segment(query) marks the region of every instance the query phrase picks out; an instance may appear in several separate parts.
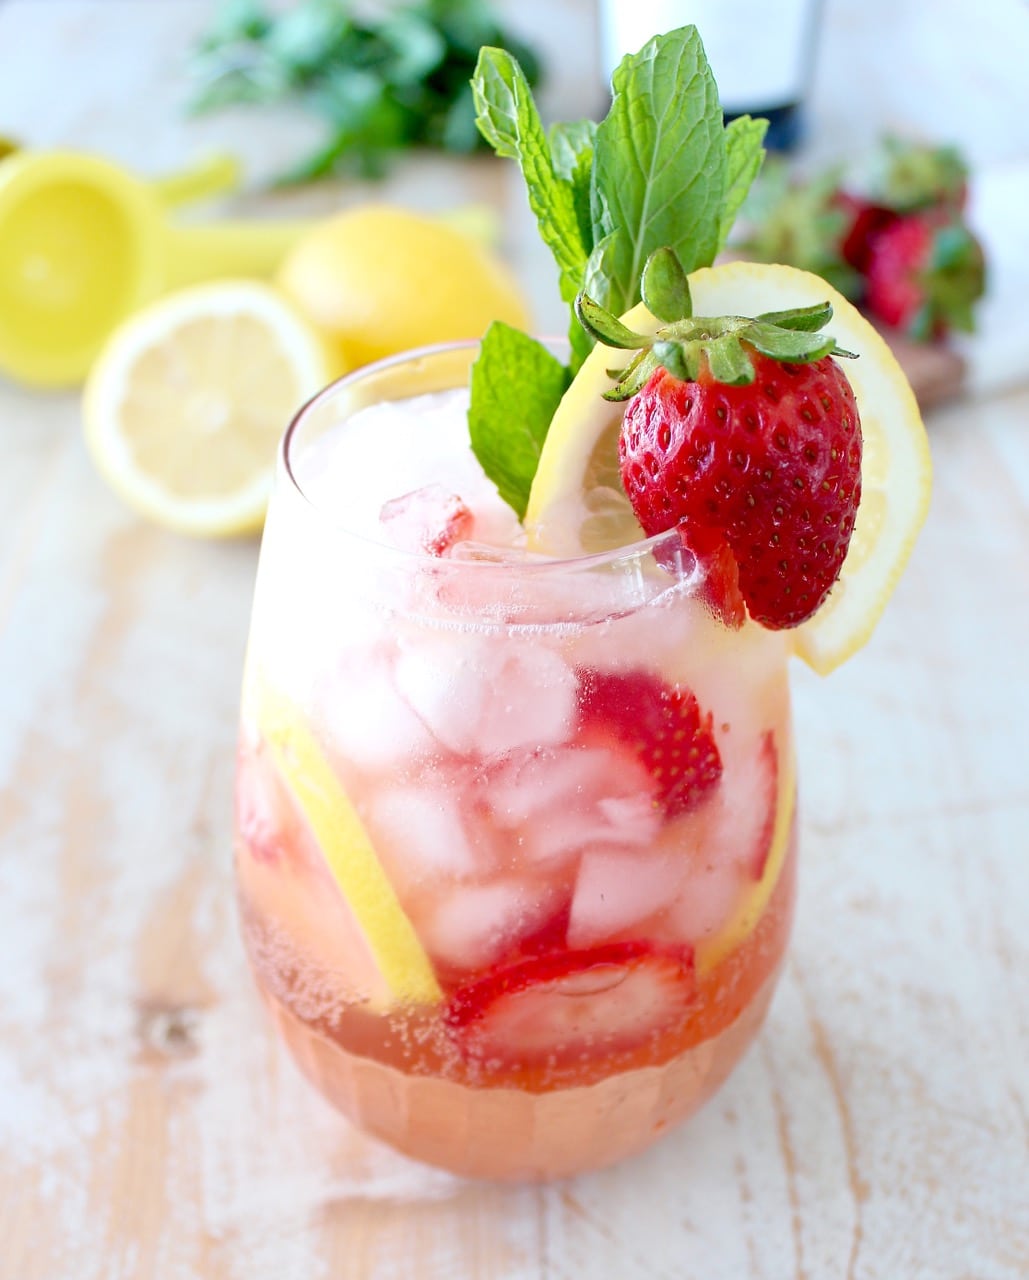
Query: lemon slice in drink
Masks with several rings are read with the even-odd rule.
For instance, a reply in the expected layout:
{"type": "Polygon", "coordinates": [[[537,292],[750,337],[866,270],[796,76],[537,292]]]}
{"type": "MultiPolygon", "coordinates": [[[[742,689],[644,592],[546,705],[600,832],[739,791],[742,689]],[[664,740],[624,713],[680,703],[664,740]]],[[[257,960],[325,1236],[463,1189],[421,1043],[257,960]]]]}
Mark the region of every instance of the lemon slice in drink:
{"type": "Polygon", "coordinates": [[[433,1005],[443,998],[432,965],[399,901],[375,851],[372,841],[310,730],[289,701],[266,685],[258,686],[249,704],[277,769],[302,814],[368,946],[392,1003],[433,1005]]]}
{"type": "MultiPolygon", "coordinates": [[[[839,581],[816,614],[792,633],[795,652],[816,671],[825,675],[865,645],[899,579],[927,511],[931,487],[931,467],[927,438],[910,385],[884,340],[849,302],[817,276],[786,266],[736,262],[695,272],[690,278],[695,315],[751,315],[831,301],[834,315],[827,329],[842,347],[860,356],[844,365],[859,405],[863,434],[862,495],[851,542],[839,581]]],[[[612,384],[605,370],[625,367],[630,354],[599,346],[587,358],[559,406],[543,449],[527,509],[528,534],[536,549],[561,556],[605,549],[596,542],[619,533],[622,544],[642,535],[623,496],[620,508],[615,497],[608,502],[605,525],[594,519],[597,497],[591,492],[599,478],[604,485],[616,485],[619,406],[602,401],[600,394],[612,384]]],[[[652,333],[658,324],[641,304],[622,319],[628,327],[652,333]]]]}
{"type": "Polygon", "coordinates": [[[732,917],[714,936],[698,945],[696,963],[701,972],[708,972],[745,940],[760,921],[778,882],[790,845],[796,798],[796,774],[794,757],[791,751],[782,762],[779,770],[775,819],[767,856],[761,877],[743,896],[732,917]]]}
{"type": "Polygon", "coordinates": [[[99,356],[87,382],[83,405],[87,446],[101,474],[131,507],[168,528],[198,536],[228,536],[260,529],[270,490],[278,441],[295,411],[333,376],[323,340],[280,294],[265,284],[249,281],[225,281],[181,290],[138,312],[116,331],[99,356]]]}

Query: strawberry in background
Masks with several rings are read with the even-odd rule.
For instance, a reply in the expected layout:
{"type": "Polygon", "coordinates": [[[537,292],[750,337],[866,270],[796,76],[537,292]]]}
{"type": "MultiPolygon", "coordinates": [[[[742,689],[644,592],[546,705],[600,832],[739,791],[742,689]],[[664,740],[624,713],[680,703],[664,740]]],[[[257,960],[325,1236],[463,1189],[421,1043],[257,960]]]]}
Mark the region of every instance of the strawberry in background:
{"type": "Polygon", "coordinates": [[[968,167],[956,148],[886,138],[860,177],[847,178],[838,166],[801,181],[791,181],[784,165],[775,166],[763,177],[760,189],[748,204],[749,234],[735,247],[757,260],[784,262],[817,272],[867,311],[875,320],[920,343],[940,342],[953,330],[973,332],[975,304],[985,291],[984,251],[965,221],[968,186],[968,167]]]}

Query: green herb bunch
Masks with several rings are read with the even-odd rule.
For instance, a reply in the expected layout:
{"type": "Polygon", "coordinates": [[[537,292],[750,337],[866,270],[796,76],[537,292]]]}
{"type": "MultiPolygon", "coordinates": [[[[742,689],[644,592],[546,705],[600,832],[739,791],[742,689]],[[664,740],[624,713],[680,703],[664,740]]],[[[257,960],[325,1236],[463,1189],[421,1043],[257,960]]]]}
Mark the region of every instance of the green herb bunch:
{"type": "Polygon", "coordinates": [[[487,332],[472,371],[469,427],[473,451],[503,497],[523,518],[542,446],[557,404],[595,342],[575,315],[576,298],[583,292],[605,311],[619,316],[641,300],[645,266],[659,250],[682,275],[711,264],[726,242],[736,216],[761,165],[767,121],[741,116],[725,126],[716,85],[696,28],[688,26],[654,38],[636,54],[625,57],[613,75],[611,108],[603,122],[558,123],[545,131],[534,102],[528,76],[508,50],[484,47],[472,81],[479,128],[498,154],[518,160],[530,205],[557,266],[560,295],[570,310],[570,362],[566,366],[533,338],[497,321],[487,332]]]}
{"type": "Polygon", "coordinates": [[[481,46],[502,44],[519,58],[528,85],[539,81],[539,63],[533,51],[500,27],[485,0],[423,0],[384,9],[378,17],[360,17],[352,0],[305,0],[280,14],[270,14],[258,0],[223,0],[213,27],[195,49],[189,69],[198,87],[189,108],[199,114],[232,105],[263,105],[294,102],[326,122],[326,142],[279,177],[283,185],[332,176],[380,177],[397,151],[422,146],[466,154],[485,144],[476,127],[470,79],[481,46]]]}

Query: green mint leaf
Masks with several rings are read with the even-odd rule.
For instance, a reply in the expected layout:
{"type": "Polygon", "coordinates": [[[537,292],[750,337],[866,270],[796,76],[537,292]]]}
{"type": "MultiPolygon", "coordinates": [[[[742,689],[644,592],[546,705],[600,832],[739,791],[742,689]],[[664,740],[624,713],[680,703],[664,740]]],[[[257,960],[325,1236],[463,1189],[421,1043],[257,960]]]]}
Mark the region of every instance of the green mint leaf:
{"type": "Polygon", "coordinates": [[[555,169],[560,177],[574,181],[583,174],[587,177],[591,166],[597,126],[595,121],[588,119],[555,123],[550,129],[550,142],[555,169]]]}
{"type": "Polygon", "coordinates": [[[471,371],[469,428],[472,450],[487,475],[503,498],[523,520],[543,443],[556,408],[569,382],[569,370],[537,340],[499,321],[488,328],[471,371]]]}
{"type": "Polygon", "coordinates": [[[559,270],[559,284],[562,300],[571,305],[581,286],[587,255],[576,214],[573,183],[557,174],[549,142],[532,97],[530,86],[517,62],[505,50],[486,47],[481,50],[472,81],[479,129],[498,155],[516,159],[525,179],[530,206],[537,219],[541,235],[553,255],[559,270]]]}
{"type": "Polygon", "coordinates": [[[590,193],[594,148],[597,125],[592,119],[583,121],[555,123],[550,129],[550,146],[554,168],[558,176],[571,184],[576,217],[585,253],[592,251],[593,229],[590,202],[590,193]]]}
{"type": "Polygon", "coordinates": [[[607,297],[597,290],[592,273],[585,282],[592,295],[612,312],[621,313],[639,301],[643,267],[652,251],[666,245],[674,250],[687,273],[712,262],[719,247],[727,163],[722,116],[716,86],[695,27],[685,27],[649,41],[639,53],[625,57],[613,75],[613,101],[609,114],[597,129],[594,157],[592,212],[595,244],[610,238],[600,260],[590,263],[591,273],[601,271],[608,279],[607,297]]]}
{"type": "Polygon", "coordinates": [[[767,119],[756,119],[744,115],[733,120],[723,131],[726,153],[726,179],[724,201],[721,215],[718,246],[719,250],[726,244],[738,213],[760,168],[764,157],[763,142],[768,125],[767,119]]]}

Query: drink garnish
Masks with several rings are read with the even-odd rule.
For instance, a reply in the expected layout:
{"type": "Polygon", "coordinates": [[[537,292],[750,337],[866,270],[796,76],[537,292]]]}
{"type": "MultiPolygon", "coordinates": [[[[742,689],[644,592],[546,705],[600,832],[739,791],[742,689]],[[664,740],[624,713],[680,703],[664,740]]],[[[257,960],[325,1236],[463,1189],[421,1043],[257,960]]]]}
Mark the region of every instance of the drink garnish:
{"type": "Polygon", "coordinates": [[[745,607],[764,626],[796,628],[792,647],[815,669],[825,674],[866,643],[897,581],[926,514],[932,476],[925,432],[904,373],[876,331],[820,276],[777,265],[738,264],[710,267],[761,164],[764,122],[743,118],[723,127],[717,92],[696,29],[687,26],[654,39],[618,66],[609,116],[598,125],[556,126],[547,135],[515,61],[499,50],[483,49],[473,83],[481,127],[498,152],[518,159],[543,236],[558,262],[561,295],[576,313],[564,391],[553,354],[519,334],[517,362],[505,360],[514,343],[498,324],[488,330],[472,371],[469,425],[473,449],[491,480],[511,438],[521,440],[517,482],[504,491],[536,551],[568,557],[628,545],[645,535],[675,528],[705,580],[696,591],[730,626],[741,625],[745,607]],[[654,452],[677,433],[685,452],[673,460],[654,452]],[[603,399],[630,396],[624,417],[603,399]],[[664,417],[675,383],[683,407],[664,417]],[[658,407],[651,440],[639,423],[658,407]],[[836,358],[858,355],[845,376],[836,358]],[[767,401],[760,419],[753,412],[763,395],[767,401]]]}
{"type": "MultiPolygon", "coordinates": [[[[560,295],[571,310],[583,287],[603,307],[620,314],[640,301],[643,269],[655,249],[670,248],[686,273],[714,262],[761,163],[765,122],[742,117],[725,126],[714,80],[696,28],[685,27],[654,39],[623,60],[613,76],[613,103],[604,121],[561,124],[545,131],[526,79],[514,58],[502,49],[483,48],[472,81],[479,127],[499,155],[515,158],[522,169],[529,202],[558,269],[560,295]]],[[[510,327],[495,323],[487,332],[472,372],[469,422],[473,451],[519,516],[524,516],[538,455],[561,396],[594,344],[572,314],[570,327],[571,361],[562,378],[556,374],[560,364],[541,342],[514,339],[510,327]],[[518,458],[515,477],[497,478],[498,459],[509,453],[518,458]]]]}

